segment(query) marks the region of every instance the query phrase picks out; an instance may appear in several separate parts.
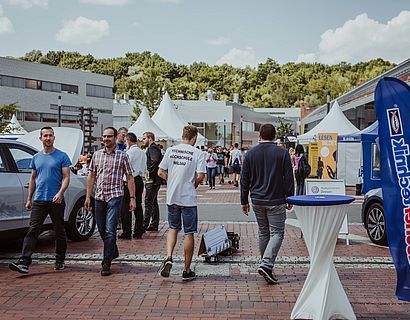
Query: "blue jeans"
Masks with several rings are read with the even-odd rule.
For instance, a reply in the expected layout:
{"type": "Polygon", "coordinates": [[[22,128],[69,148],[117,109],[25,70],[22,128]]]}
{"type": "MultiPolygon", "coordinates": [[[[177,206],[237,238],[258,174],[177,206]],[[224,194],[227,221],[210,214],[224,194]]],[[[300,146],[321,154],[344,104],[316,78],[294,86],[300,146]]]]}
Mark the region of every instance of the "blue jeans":
{"type": "Polygon", "coordinates": [[[261,266],[272,269],[274,265],[277,255],[282,243],[284,236],[286,213],[286,204],[281,205],[271,206],[253,205],[253,210],[255,214],[259,229],[259,246],[261,257],[261,266]]]}
{"type": "Polygon", "coordinates": [[[210,187],[215,187],[215,178],[217,174],[217,167],[207,167],[208,182],[210,187]]]}
{"type": "Polygon", "coordinates": [[[118,256],[118,249],[116,243],[116,232],[118,219],[121,212],[122,196],[113,198],[107,202],[99,200],[95,200],[95,207],[96,221],[100,236],[104,243],[103,261],[110,262],[118,256]]]}

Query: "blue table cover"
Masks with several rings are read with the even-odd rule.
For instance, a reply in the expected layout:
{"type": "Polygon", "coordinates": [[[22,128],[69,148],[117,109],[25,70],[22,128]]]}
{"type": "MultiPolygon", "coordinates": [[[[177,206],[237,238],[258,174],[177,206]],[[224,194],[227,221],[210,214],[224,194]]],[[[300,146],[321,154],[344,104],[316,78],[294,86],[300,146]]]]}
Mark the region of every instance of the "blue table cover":
{"type": "Polygon", "coordinates": [[[346,204],[353,202],[355,198],[351,196],[335,195],[303,195],[301,196],[292,196],[287,198],[287,202],[299,206],[328,206],[346,204]]]}

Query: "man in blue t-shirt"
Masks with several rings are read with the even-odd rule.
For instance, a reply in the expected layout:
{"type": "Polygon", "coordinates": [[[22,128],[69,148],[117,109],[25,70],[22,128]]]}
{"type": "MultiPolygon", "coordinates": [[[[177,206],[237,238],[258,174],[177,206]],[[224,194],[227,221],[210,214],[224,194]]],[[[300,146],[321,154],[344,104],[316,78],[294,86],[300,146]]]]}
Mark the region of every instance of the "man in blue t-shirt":
{"type": "Polygon", "coordinates": [[[30,164],[32,171],[29,183],[27,202],[25,206],[27,210],[31,210],[29,229],[24,239],[22,251],[22,255],[17,262],[8,264],[10,269],[21,273],[28,273],[28,269],[31,263],[31,256],[46,217],[50,215],[56,235],[56,259],[54,267],[55,270],[63,270],[67,245],[64,224],[64,211],[65,209],[64,194],[70,182],[70,170],[71,162],[66,153],[59,150],[54,147],[54,142],[55,138],[53,129],[50,127],[43,127],[40,131],[40,139],[43,145],[43,149],[34,156],[30,164]]]}

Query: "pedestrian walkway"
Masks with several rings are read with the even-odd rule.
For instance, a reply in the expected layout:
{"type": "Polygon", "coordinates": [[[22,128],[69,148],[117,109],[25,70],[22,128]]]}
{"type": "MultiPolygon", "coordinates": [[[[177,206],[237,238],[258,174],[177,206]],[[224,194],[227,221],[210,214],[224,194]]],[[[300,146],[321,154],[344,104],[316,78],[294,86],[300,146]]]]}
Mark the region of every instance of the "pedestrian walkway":
{"type": "MultiPolygon", "coordinates": [[[[19,246],[1,246],[0,251],[0,307],[1,319],[194,319],[288,319],[307,275],[309,264],[309,257],[299,229],[291,224],[289,219],[286,229],[284,242],[274,271],[280,283],[269,286],[257,272],[259,255],[257,223],[224,222],[226,229],[240,234],[240,249],[234,256],[223,257],[223,262],[215,264],[205,264],[203,257],[194,256],[193,269],[199,276],[195,281],[187,283],[182,281],[183,255],[182,238],[178,242],[170,278],[163,278],[157,273],[165,252],[167,223],[162,221],[158,232],[147,232],[141,240],[118,240],[120,256],[112,265],[113,276],[100,277],[101,241],[97,233],[88,241],[69,244],[65,271],[53,271],[53,240],[47,239],[41,241],[28,275],[20,275],[9,270],[7,264],[18,256],[19,246]]],[[[358,319],[410,319],[410,305],[395,298],[395,271],[388,249],[372,245],[367,239],[364,228],[359,224],[351,224],[351,243],[348,247],[343,239],[339,239],[335,252],[335,264],[340,278],[358,319]]],[[[209,197],[212,202],[224,197],[228,200],[238,193],[209,193],[209,189],[200,187],[202,198],[209,197]]],[[[196,237],[196,253],[201,235],[220,224],[209,221],[201,223],[199,233],[196,237]]],[[[225,186],[215,190],[236,190],[225,186]]]]}

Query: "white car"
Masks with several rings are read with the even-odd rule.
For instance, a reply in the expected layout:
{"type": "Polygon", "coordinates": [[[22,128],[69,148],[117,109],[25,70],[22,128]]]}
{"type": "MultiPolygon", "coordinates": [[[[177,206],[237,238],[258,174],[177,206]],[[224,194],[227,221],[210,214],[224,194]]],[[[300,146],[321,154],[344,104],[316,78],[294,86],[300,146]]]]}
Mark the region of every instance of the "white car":
{"type": "MultiPolygon", "coordinates": [[[[30,211],[25,210],[28,188],[28,183],[31,173],[29,165],[33,156],[38,150],[27,144],[11,140],[0,139],[0,239],[4,240],[23,236],[29,227],[30,211]]],[[[67,237],[73,241],[81,241],[89,239],[93,233],[96,225],[94,212],[87,211],[84,207],[84,203],[86,192],[86,177],[80,177],[71,172],[70,184],[64,196],[66,205],[64,217],[66,224],[67,237]]],[[[44,225],[44,229],[48,229],[52,228],[50,217],[48,217],[44,225]]]]}
{"type": "Polygon", "coordinates": [[[388,245],[386,230],[386,225],[384,213],[383,200],[382,191],[381,187],[376,189],[373,189],[367,192],[362,206],[362,221],[365,227],[369,237],[372,242],[378,245],[384,246],[388,245]]]}

